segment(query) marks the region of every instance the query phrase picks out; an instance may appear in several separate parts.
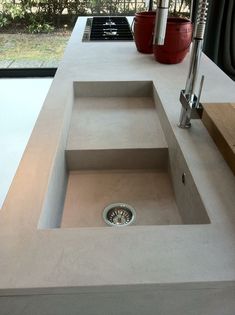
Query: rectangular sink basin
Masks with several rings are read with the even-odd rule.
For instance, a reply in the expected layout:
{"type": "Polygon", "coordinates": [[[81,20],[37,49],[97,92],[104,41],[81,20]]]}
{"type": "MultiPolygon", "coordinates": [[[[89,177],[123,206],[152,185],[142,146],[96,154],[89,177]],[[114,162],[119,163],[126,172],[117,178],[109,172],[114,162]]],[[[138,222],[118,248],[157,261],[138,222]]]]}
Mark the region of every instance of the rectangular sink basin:
{"type": "Polygon", "coordinates": [[[182,224],[182,220],[177,206],[169,176],[166,170],[104,170],[102,171],[76,171],[70,172],[62,222],[62,227],[92,227],[107,226],[101,215],[105,207],[112,203],[125,203],[132,206],[136,212],[136,219],[132,225],[157,225],[182,224]]]}
{"type": "Polygon", "coordinates": [[[151,81],[133,81],[121,82],[75,82],[73,88],[73,94],[70,99],[70,117],[66,124],[63,137],[66,141],[63,148],[58,151],[55,161],[55,178],[49,183],[48,196],[39,224],[39,228],[58,227],[64,228],[99,227],[108,227],[103,217],[103,211],[108,205],[118,203],[127,204],[134,208],[136,213],[135,220],[127,228],[138,225],[161,225],[206,224],[211,223],[184,158],[171,133],[167,128],[166,118],[155,88],[151,81]]]}

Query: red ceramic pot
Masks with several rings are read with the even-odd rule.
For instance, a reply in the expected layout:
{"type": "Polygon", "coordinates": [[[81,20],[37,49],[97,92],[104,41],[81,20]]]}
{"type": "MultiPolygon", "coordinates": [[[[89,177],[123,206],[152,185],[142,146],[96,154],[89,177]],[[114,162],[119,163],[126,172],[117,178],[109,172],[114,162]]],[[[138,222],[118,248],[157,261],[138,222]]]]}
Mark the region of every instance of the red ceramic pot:
{"type": "Polygon", "coordinates": [[[156,12],[152,11],[148,11],[150,12],[142,12],[136,13],[133,22],[134,36],[135,42],[137,49],[139,52],[148,54],[153,53],[153,37],[155,21],[156,12]]]}
{"type": "Polygon", "coordinates": [[[156,61],[166,64],[176,64],[181,62],[184,58],[189,50],[192,38],[192,23],[187,19],[183,18],[179,18],[169,17],[167,21],[165,40],[164,45],[154,45],[153,51],[156,61]]]}

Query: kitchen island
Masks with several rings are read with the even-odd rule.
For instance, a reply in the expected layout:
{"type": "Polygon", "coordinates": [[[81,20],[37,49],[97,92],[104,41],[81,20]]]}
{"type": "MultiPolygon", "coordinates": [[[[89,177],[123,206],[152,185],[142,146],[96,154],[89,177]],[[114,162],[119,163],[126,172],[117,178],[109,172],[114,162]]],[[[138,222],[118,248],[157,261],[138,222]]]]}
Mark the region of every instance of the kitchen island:
{"type": "MultiPolygon", "coordinates": [[[[144,55],[137,52],[134,42],[81,42],[87,18],[79,18],[71,37],[27,146],[23,157],[0,214],[0,315],[12,314],[53,314],[57,315],[72,314],[138,314],[191,315],[195,314],[212,315],[234,315],[235,305],[235,187],[234,176],[229,168],[200,120],[194,120],[190,131],[177,128],[181,107],[179,100],[180,90],[184,87],[188,70],[189,56],[179,65],[165,65],[157,63],[151,55],[144,55]],[[60,227],[62,215],[58,205],[63,203],[62,189],[66,185],[64,173],[59,171],[64,167],[64,150],[71,118],[74,86],[77,82],[86,88],[92,82],[92,87],[101,82],[123,82],[128,87],[130,82],[152,82],[158,104],[158,113],[169,151],[176,151],[182,154],[189,180],[197,187],[198,195],[206,210],[209,219],[205,224],[139,225],[122,228],[98,227],[68,228],[60,227]]],[[[214,64],[204,55],[201,64],[201,71],[206,77],[201,101],[206,103],[219,102],[235,102],[235,84],[214,64]]]]}

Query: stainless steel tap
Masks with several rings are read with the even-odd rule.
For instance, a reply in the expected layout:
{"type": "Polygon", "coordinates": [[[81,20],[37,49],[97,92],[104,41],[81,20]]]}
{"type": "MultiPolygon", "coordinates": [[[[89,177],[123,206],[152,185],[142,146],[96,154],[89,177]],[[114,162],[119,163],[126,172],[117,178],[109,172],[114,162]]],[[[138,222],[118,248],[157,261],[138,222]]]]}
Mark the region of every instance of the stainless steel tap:
{"type": "Polygon", "coordinates": [[[187,79],[185,89],[181,91],[180,96],[180,100],[182,107],[178,126],[181,128],[189,128],[191,125],[190,119],[200,118],[202,111],[202,107],[200,103],[200,98],[204,80],[204,75],[202,77],[199,89],[198,96],[196,94],[196,86],[201,56],[203,44],[203,40],[205,31],[206,22],[208,6],[208,0],[200,0],[199,2],[196,21],[194,30],[192,51],[191,52],[191,56],[188,76],[187,79]]]}
{"type": "Polygon", "coordinates": [[[156,45],[164,45],[165,35],[167,22],[168,12],[169,0],[158,0],[156,15],[155,26],[154,31],[153,44],[156,45]]]}

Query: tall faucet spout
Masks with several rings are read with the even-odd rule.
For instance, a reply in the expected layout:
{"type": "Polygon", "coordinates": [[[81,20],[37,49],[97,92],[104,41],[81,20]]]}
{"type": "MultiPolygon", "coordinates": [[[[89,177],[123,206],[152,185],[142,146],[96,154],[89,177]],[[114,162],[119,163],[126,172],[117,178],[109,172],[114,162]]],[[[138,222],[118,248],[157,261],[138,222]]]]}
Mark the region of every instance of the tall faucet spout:
{"type": "Polygon", "coordinates": [[[153,44],[156,45],[164,45],[166,28],[167,23],[168,11],[169,4],[169,0],[158,0],[158,3],[157,7],[155,24],[154,33],[153,44]]]}
{"type": "Polygon", "coordinates": [[[202,44],[203,44],[202,40],[194,39],[193,45],[192,47],[191,58],[190,62],[189,71],[186,83],[185,91],[185,95],[187,96],[188,101],[192,103],[196,94],[195,90],[196,86],[197,79],[198,75],[198,71],[200,63],[202,48],[202,44]]]}
{"type": "Polygon", "coordinates": [[[196,22],[194,32],[193,40],[193,44],[190,63],[189,71],[188,75],[185,89],[185,93],[192,102],[193,97],[195,94],[195,87],[197,79],[201,56],[203,45],[203,40],[205,31],[207,12],[208,1],[206,0],[200,0],[199,3],[196,22]]]}
{"type": "Polygon", "coordinates": [[[180,101],[182,105],[179,124],[178,126],[181,128],[189,128],[191,125],[190,120],[197,117],[198,108],[201,106],[199,101],[202,87],[204,79],[204,76],[201,82],[198,98],[195,91],[197,81],[198,73],[203,45],[203,41],[205,30],[207,14],[208,4],[208,0],[199,0],[197,16],[196,22],[194,30],[192,50],[191,51],[191,56],[188,76],[187,79],[185,89],[181,91],[180,97],[180,101]]]}

